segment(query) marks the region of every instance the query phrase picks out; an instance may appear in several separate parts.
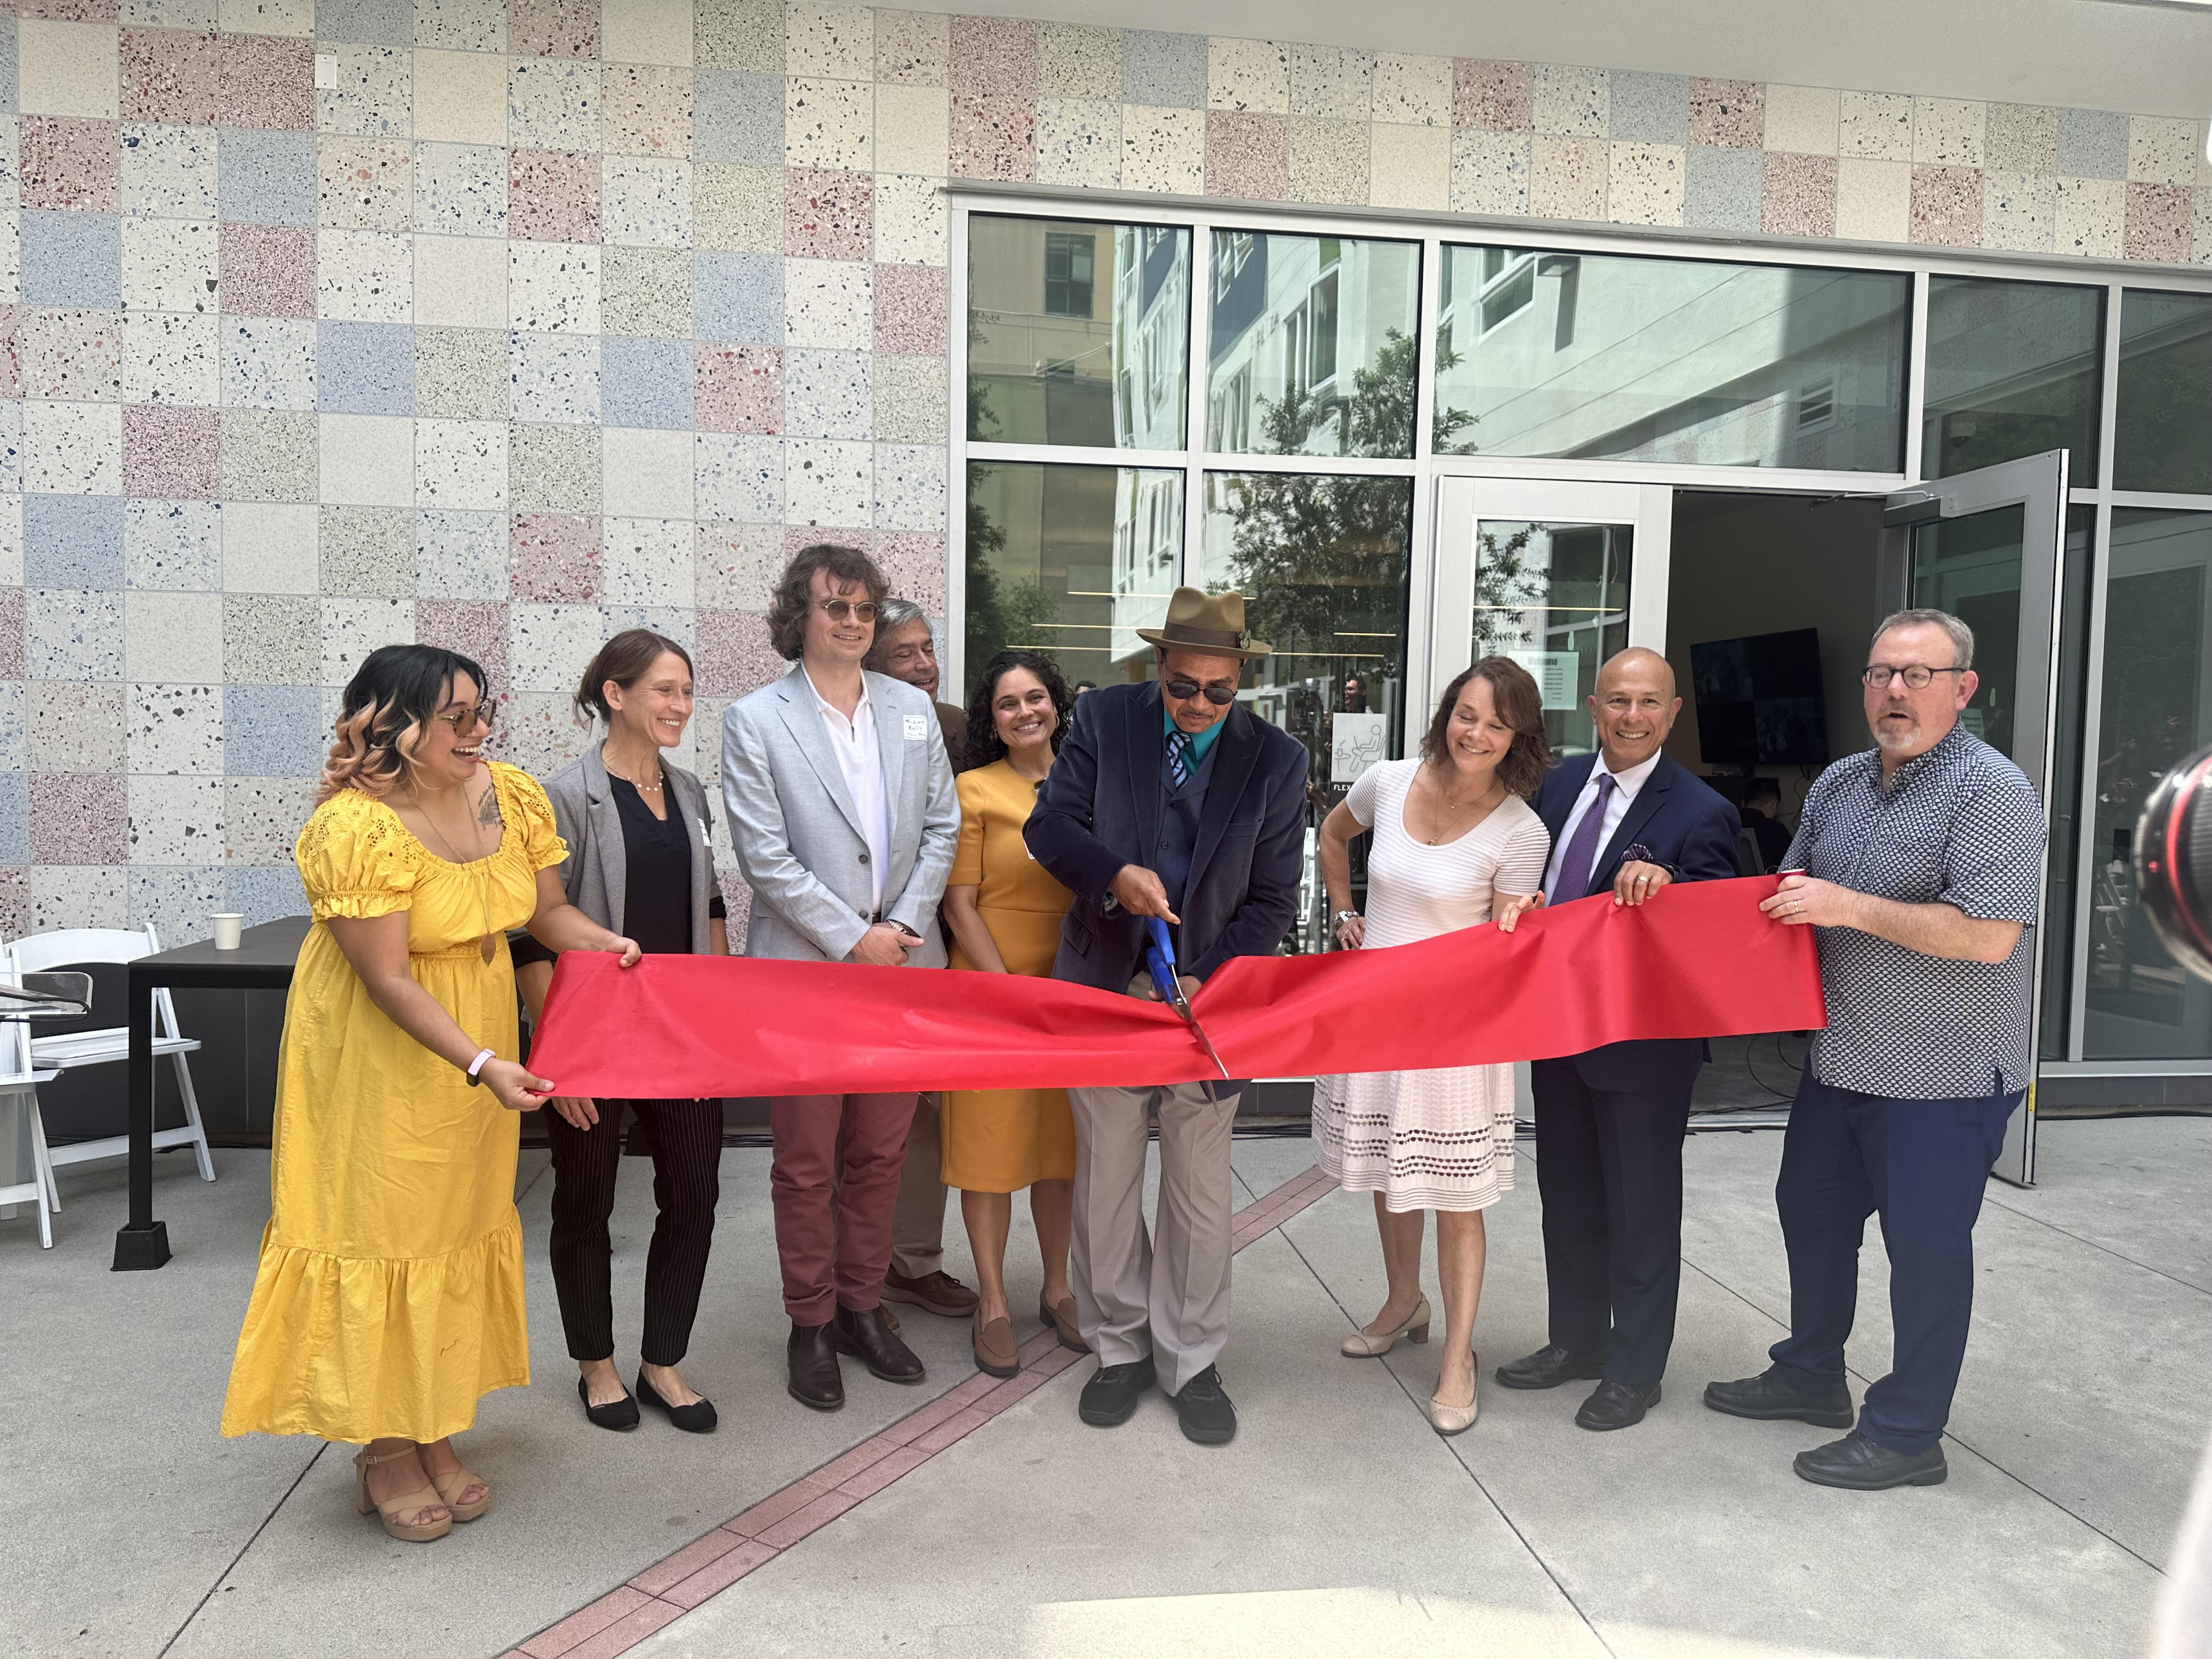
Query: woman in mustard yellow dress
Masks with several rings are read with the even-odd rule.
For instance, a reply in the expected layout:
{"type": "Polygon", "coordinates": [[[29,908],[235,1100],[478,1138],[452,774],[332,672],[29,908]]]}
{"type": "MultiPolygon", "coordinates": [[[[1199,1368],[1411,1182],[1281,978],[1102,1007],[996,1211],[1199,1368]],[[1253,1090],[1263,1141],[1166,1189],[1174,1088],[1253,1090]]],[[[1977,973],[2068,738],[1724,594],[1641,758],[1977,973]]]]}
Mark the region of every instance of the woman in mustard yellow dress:
{"type": "MultiPolygon", "coordinates": [[[[970,768],[957,778],[963,826],[942,908],[954,938],[951,968],[1048,976],[1072,895],[1030,854],[1022,831],[1067,726],[1073,698],[1057,667],[1042,656],[1009,650],[986,665],[971,702],[966,747],[970,768]]],[[[958,1189],[979,1284],[972,1344],[978,1368],[994,1376],[1012,1376],[1020,1366],[1003,1275],[1014,1192],[1027,1186],[1044,1268],[1039,1316],[1070,1348],[1083,1349],[1067,1272],[1076,1154],[1072,1115],[1063,1089],[947,1091],[942,1103],[943,1182],[958,1189]]]]}
{"type": "Polygon", "coordinates": [[[271,1170],[272,1205],[222,1416],[223,1433],[304,1433],[364,1446],[356,1459],[357,1506],[398,1539],[425,1542],[484,1512],[489,1488],[461,1464],[449,1437],[471,1425],[483,1394],[529,1382],[520,1223],[513,1196],[520,1111],[538,1109],[555,1087],[520,1065],[516,992],[505,933],[523,924],[550,947],[613,951],[634,963],[638,951],[569,905],[556,871],[567,854],[545,794],[528,775],[481,755],[495,710],[477,664],[436,647],[393,645],[372,652],[346,689],[319,805],[297,841],[295,857],[315,918],[298,960],[282,1038],[271,1170]]]}

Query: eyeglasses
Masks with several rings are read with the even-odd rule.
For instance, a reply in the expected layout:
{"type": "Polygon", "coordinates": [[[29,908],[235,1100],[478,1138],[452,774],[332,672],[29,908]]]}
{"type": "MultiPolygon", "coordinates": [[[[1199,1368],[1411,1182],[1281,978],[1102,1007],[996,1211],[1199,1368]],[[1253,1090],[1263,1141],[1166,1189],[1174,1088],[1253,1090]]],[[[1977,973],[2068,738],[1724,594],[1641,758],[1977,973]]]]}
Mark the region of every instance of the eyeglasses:
{"type": "Polygon", "coordinates": [[[1925,689],[1937,674],[1961,674],[1969,671],[1964,667],[1932,668],[1920,664],[1893,668],[1890,665],[1870,665],[1863,671],[1862,678],[1869,688],[1880,690],[1887,688],[1893,678],[1901,678],[1909,690],[1917,690],[1925,689]]]}
{"type": "Polygon", "coordinates": [[[1178,678],[1163,682],[1168,693],[1179,700],[1188,700],[1202,694],[1207,702],[1218,707],[1229,705],[1235,701],[1237,693],[1235,687],[1212,684],[1203,685],[1194,680],[1185,678],[1178,678]]]}
{"type": "Polygon", "coordinates": [[[494,702],[486,702],[471,708],[465,708],[431,716],[432,720],[450,725],[458,737],[465,736],[480,720],[488,730],[495,723],[498,706],[494,702]]]}
{"type": "Polygon", "coordinates": [[[865,623],[873,623],[878,613],[878,607],[872,601],[852,602],[840,599],[826,599],[815,601],[816,605],[834,621],[842,623],[854,617],[865,623]]]}

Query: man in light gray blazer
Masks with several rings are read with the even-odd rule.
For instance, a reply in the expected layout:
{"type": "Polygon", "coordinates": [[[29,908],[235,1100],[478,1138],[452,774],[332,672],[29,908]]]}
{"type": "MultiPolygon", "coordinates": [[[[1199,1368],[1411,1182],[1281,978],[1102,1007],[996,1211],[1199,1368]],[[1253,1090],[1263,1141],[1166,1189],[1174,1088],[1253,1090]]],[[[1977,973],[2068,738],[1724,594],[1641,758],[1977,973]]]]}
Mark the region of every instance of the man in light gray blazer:
{"type": "MultiPolygon", "coordinates": [[[[858,550],[820,544],[797,553],[779,583],[768,619],[775,649],[796,665],[781,679],[730,706],[724,717],[721,769],[726,806],[738,863],[754,895],[744,949],[753,957],[943,968],[947,961],[936,917],[957,842],[959,805],[932,702],[922,691],[862,668],[888,585],[874,562],[858,550]]],[[[920,1382],[924,1368],[884,1316],[879,1298],[890,1255],[892,1213],[916,1096],[910,1093],[777,1097],[771,1103],[773,1203],[786,1309],[793,1323],[787,1349],[790,1394],[815,1409],[836,1410],[844,1400],[838,1352],[851,1352],[884,1381],[920,1382]]]]}

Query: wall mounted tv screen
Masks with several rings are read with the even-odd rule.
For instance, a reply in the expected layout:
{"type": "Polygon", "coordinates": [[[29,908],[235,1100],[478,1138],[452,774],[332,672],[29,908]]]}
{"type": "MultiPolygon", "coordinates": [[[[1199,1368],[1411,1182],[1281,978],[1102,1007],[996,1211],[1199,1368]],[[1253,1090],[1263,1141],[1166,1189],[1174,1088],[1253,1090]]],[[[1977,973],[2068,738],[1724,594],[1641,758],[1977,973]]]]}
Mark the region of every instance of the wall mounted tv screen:
{"type": "Polygon", "coordinates": [[[1819,766],[1829,760],[1817,629],[1807,629],[1692,645],[1692,662],[1697,723],[1702,758],[1707,764],[1819,766]]]}

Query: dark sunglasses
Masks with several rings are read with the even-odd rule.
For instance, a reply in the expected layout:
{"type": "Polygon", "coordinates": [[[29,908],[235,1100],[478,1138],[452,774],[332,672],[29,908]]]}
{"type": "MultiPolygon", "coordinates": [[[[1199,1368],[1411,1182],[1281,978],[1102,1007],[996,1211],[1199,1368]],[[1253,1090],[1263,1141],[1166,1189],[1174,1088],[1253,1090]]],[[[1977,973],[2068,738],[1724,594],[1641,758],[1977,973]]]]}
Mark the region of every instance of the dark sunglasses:
{"type": "Polygon", "coordinates": [[[1185,678],[1177,678],[1163,682],[1169,694],[1179,700],[1188,700],[1202,694],[1207,702],[1218,707],[1229,705],[1235,701],[1237,693],[1235,687],[1211,684],[1202,686],[1196,681],[1185,678]]]}

